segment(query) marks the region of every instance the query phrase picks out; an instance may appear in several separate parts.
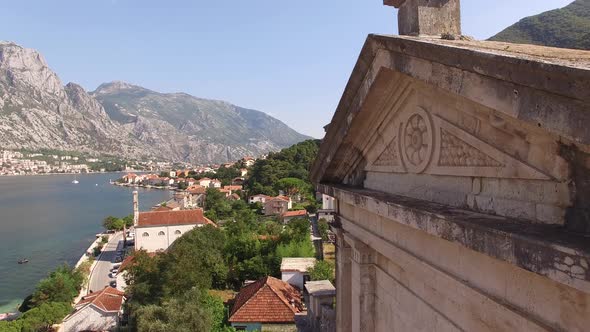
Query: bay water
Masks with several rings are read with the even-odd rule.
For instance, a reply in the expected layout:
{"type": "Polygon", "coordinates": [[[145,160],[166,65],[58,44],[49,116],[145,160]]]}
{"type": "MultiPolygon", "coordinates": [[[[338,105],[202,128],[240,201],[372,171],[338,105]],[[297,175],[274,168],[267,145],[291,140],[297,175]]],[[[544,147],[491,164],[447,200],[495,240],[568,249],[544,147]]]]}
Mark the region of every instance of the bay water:
{"type": "MultiPolygon", "coordinates": [[[[96,234],[103,231],[102,220],[109,215],[122,217],[132,213],[132,191],[137,189],[110,185],[109,180],[115,180],[123,175],[118,173],[106,173],[104,174],[84,174],[75,176],[80,184],[73,184],[74,175],[20,176],[0,177],[0,312],[14,312],[17,305],[34,290],[37,283],[51,271],[64,262],[72,267],[95,239],[96,234]],[[19,266],[18,259],[27,258],[30,262],[19,266]]],[[[154,205],[172,197],[172,192],[167,190],[138,188],[139,194],[140,210],[147,210],[154,205]]]]}

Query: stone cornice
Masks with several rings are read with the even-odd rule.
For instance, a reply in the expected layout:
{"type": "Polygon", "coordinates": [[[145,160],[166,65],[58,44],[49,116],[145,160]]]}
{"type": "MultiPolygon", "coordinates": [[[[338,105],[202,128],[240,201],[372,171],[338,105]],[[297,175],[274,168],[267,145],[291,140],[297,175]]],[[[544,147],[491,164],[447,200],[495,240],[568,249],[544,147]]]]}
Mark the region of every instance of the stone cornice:
{"type": "Polygon", "coordinates": [[[337,199],[341,202],[361,208],[393,221],[422,231],[433,236],[452,242],[554,280],[587,293],[590,292],[590,242],[587,237],[566,232],[562,227],[551,225],[533,224],[529,222],[472,212],[429,202],[370,190],[337,185],[319,184],[318,190],[337,199]]]}
{"type": "Polygon", "coordinates": [[[504,114],[542,128],[576,143],[590,144],[590,133],[585,126],[590,120],[590,52],[525,45],[491,42],[465,41],[451,41],[432,38],[422,38],[402,36],[369,35],[358,59],[327,132],[315,163],[312,168],[311,177],[314,182],[343,180],[343,173],[331,174],[327,179],[323,176],[332,163],[353,159],[360,151],[350,151],[355,148],[342,143],[352,140],[349,133],[355,118],[363,114],[363,106],[372,90],[386,88],[387,81],[379,78],[382,71],[396,72],[496,110],[504,114]],[[487,91],[485,98],[482,91],[487,91]]]}

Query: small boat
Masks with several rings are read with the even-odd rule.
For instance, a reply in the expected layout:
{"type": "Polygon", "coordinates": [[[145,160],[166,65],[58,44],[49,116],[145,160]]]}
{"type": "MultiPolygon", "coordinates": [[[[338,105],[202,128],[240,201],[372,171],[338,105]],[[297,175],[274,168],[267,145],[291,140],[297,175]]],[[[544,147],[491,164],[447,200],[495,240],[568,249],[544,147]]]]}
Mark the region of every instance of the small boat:
{"type": "Polygon", "coordinates": [[[75,174],[74,179],[72,182],[74,184],[79,184],[79,181],[77,179],[75,174]]]}
{"type": "Polygon", "coordinates": [[[29,260],[27,259],[22,259],[18,261],[18,264],[25,264],[29,262],[29,260]]]}

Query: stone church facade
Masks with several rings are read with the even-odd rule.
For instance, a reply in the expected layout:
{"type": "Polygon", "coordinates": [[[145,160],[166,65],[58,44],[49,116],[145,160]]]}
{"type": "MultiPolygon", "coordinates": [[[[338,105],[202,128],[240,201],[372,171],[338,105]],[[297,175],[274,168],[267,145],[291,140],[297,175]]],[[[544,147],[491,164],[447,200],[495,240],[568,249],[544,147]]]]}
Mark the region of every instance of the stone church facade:
{"type": "Polygon", "coordinates": [[[399,23],[403,36],[369,35],[322,143],[311,176],[320,192],[335,198],[336,212],[335,230],[337,241],[337,331],[590,331],[590,52],[503,43],[474,41],[460,36],[459,0],[384,0],[386,4],[401,7],[399,23]]]}

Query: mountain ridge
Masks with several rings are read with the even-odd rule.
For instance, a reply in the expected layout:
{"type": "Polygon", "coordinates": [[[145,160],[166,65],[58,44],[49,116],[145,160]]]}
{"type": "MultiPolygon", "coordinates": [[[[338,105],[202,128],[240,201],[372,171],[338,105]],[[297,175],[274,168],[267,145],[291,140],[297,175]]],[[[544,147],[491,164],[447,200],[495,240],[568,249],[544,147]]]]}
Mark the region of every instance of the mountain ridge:
{"type": "Polygon", "coordinates": [[[517,43],[532,44],[556,47],[590,50],[590,0],[577,0],[564,7],[521,19],[520,21],[505,29],[489,39],[492,41],[499,41],[517,43]]]}
{"type": "Polygon", "coordinates": [[[196,97],[183,92],[171,93],[162,93],[122,81],[115,81],[101,84],[96,90],[89,92],[76,83],[63,84],[57,75],[49,67],[42,55],[35,50],[22,47],[12,42],[0,42],[0,143],[4,148],[21,149],[40,149],[44,148],[85,152],[97,154],[113,154],[128,158],[150,158],[197,163],[219,163],[249,155],[259,155],[278,150],[309,138],[295,131],[279,120],[265,113],[240,107],[227,102],[196,97]]]}

